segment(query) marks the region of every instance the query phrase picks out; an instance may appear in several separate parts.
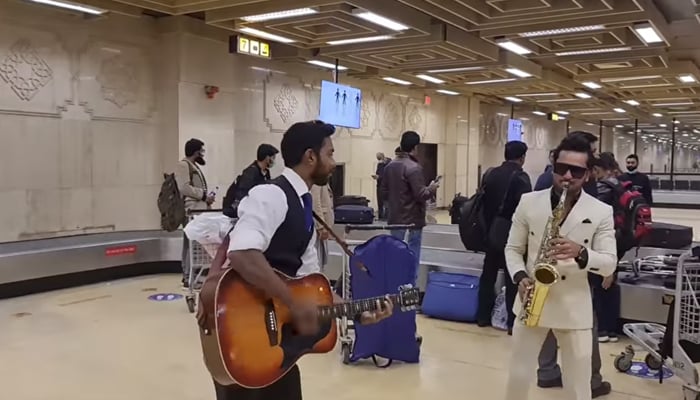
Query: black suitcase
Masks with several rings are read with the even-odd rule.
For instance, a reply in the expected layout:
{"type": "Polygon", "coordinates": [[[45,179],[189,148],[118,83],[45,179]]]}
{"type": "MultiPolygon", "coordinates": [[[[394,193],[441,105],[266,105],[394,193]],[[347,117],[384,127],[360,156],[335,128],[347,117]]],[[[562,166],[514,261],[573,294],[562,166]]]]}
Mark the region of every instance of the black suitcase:
{"type": "Polygon", "coordinates": [[[358,205],[343,205],[335,208],[335,223],[342,224],[370,224],[374,222],[374,210],[370,207],[358,205]]]}
{"type": "Polygon", "coordinates": [[[334,199],[334,207],[350,205],[362,206],[367,207],[370,202],[365,196],[351,195],[347,195],[343,196],[340,196],[334,199]]]}
{"type": "Polygon", "coordinates": [[[693,241],[693,227],[657,222],[652,222],[652,230],[640,243],[640,247],[650,247],[670,249],[684,249],[690,247],[693,241]]]}

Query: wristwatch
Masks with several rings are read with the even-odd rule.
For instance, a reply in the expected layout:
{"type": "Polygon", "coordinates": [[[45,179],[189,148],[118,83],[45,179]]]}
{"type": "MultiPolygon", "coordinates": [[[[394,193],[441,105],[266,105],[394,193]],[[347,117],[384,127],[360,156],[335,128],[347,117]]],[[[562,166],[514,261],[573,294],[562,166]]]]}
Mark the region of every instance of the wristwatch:
{"type": "Polygon", "coordinates": [[[586,268],[588,261],[588,251],[586,247],[582,246],[581,245],[581,249],[580,249],[578,254],[574,259],[575,261],[578,265],[580,269],[582,269],[586,268]]]}

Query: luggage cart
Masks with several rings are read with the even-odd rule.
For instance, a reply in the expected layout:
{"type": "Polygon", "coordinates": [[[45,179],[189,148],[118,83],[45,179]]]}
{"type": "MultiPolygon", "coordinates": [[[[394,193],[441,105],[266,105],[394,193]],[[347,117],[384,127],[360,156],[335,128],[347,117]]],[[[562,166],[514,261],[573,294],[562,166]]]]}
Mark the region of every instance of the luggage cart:
{"type": "MultiPolygon", "coordinates": [[[[355,337],[349,333],[354,329],[353,322],[346,317],[342,317],[339,324],[339,335],[340,339],[342,360],[345,365],[349,364],[355,337]]],[[[343,251],[342,260],[343,269],[336,285],[336,291],[339,283],[341,290],[341,296],[344,301],[352,301],[352,294],[350,282],[350,276],[352,275],[349,255],[343,251]]],[[[404,241],[407,241],[408,229],[412,229],[416,225],[389,225],[377,224],[355,225],[349,224],[345,226],[345,234],[346,238],[352,231],[379,231],[406,230],[404,241]]],[[[350,240],[346,239],[345,242],[349,249],[365,243],[365,240],[350,240]]],[[[420,345],[423,340],[419,335],[416,339],[420,345]]],[[[356,266],[356,271],[360,268],[356,266]]],[[[356,273],[365,273],[361,271],[356,273]]]]}
{"type": "MultiPolygon", "coordinates": [[[[700,247],[696,247],[676,259],[675,289],[666,292],[676,300],[673,309],[673,323],[670,327],[651,323],[630,323],[623,326],[623,332],[646,352],[645,362],[650,369],[659,370],[660,381],[663,376],[662,367],[666,366],[677,376],[683,380],[683,388],[684,400],[700,400],[700,389],[698,372],[692,359],[681,345],[681,340],[695,345],[700,344],[700,304],[697,297],[700,292],[700,247]],[[670,354],[662,350],[662,343],[667,333],[667,329],[671,329],[672,339],[670,354]]],[[[621,372],[626,372],[631,368],[635,350],[634,345],[628,345],[624,352],[616,357],[614,363],[616,369],[621,372]]],[[[669,265],[669,260],[664,260],[664,265],[669,265]]]]}
{"type": "MultiPolygon", "coordinates": [[[[196,312],[197,300],[199,291],[207,276],[212,261],[218,249],[219,244],[202,244],[194,240],[189,239],[189,247],[187,256],[187,268],[189,268],[189,275],[187,292],[185,299],[189,312],[192,313],[196,312]]],[[[187,214],[188,222],[197,216],[204,213],[222,213],[222,209],[213,209],[209,210],[190,210],[187,214]]]]}

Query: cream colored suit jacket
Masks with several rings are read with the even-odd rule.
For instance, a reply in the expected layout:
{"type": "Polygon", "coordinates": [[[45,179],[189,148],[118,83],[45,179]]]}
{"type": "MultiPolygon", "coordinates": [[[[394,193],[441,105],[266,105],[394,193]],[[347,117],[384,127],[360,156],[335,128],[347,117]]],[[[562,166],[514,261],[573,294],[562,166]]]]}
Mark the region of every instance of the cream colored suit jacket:
{"type": "MultiPolygon", "coordinates": [[[[609,277],[615,270],[617,261],[613,214],[612,207],[583,192],[561,227],[560,235],[588,248],[588,265],[582,270],[573,259],[558,262],[556,267],[560,274],[560,280],[551,287],[540,318],[539,326],[548,328],[572,330],[581,329],[591,329],[593,324],[591,293],[587,277],[588,272],[609,277]]],[[[506,262],[511,278],[519,271],[525,271],[532,278],[532,271],[547,222],[551,214],[551,189],[524,194],[512,218],[512,224],[505,250],[506,262]]],[[[522,306],[519,295],[514,305],[514,313],[519,316],[522,306]]]]}

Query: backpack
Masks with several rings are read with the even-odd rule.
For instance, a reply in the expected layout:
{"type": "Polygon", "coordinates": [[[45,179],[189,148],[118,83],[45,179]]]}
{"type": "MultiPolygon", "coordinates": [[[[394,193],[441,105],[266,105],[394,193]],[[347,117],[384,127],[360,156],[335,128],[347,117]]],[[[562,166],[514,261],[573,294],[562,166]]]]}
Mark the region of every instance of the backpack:
{"type": "Polygon", "coordinates": [[[241,199],[236,199],[236,194],[238,187],[238,183],[241,176],[239,175],[228,188],[225,196],[224,196],[222,204],[223,214],[231,218],[237,218],[237,209],[241,199]]]}
{"type": "MultiPolygon", "coordinates": [[[[623,250],[626,251],[634,247],[639,247],[643,239],[652,231],[652,226],[651,207],[641,193],[633,187],[630,181],[621,183],[618,187],[614,187],[617,195],[616,204],[614,208],[614,219],[616,232],[623,240],[623,250]]],[[[612,183],[606,181],[605,184],[612,185],[612,183]]]]}
{"type": "MultiPolygon", "coordinates": [[[[166,231],[172,232],[178,229],[181,225],[185,225],[187,216],[186,214],[185,203],[177,184],[176,178],[174,173],[164,174],[164,180],[161,186],[157,201],[158,208],[161,216],[161,228],[166,231]]],[[[190,180],[191,182],[193,173],[192,167],[188,162],[190,180]]]]}
{"type": "Polygon", "coordinates": [[[457,193],[453,199],[451,206],[449,210],[449,214],[451,218],[451,224],[459,224],[461,217],[461,209],[463,205],[469,198],[460,194],[462,193],[457,193]]]}
{"type": "Polygon", "coordinates": [[[483,206],[485,192],[484,190],[486,179],[492,169],[486,171],[480,186],[475,194],[463,203],[460,210],[460,217],[458,226],[461,241],[467,250],[481,252],[485,251],[487,247],[488,228],[484,217],[483,206]]]}

